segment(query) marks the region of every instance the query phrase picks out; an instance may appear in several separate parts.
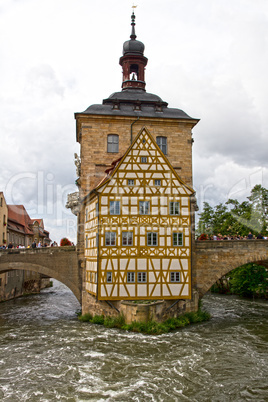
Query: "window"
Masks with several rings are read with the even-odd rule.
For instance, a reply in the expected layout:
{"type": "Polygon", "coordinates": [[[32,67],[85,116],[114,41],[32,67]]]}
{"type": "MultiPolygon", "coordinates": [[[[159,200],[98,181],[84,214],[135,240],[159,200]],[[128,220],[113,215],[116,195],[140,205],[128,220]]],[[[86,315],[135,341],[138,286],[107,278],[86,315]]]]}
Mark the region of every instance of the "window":
{"type": "Polygon", "coordinates": [[[155,186],[161,186],[161,180],[157,179],[154,181],[155,186]]]}
{"type": "Polygon", "coordinates": [[[154,232],[148,232],[147,235],[147,245],[150,246],[157,246],[158,244],[158,234],[154,232]]]}
{"type": "Polygon", "coordinates": [[[85,247],[86,248],[88,248],[88,236],[86,236],[85,247]]]}
{"type": "Polygon", "coordinates": [[[115,134],[109,134],[107,137],[107,152],[112,153],[118,153],[119,151],[119,136],[115,134]]]}
{"type": "Polygon", "coordinates": [[[106,232],[105,235],[105,245],[108,246],[115,246],[116,244],[116,233],[114,232],[106,232]]]}
{"type": "Polygon", "coordinates": [[[128,182],[129,187],[130,186],[134,186],[135,184],[135,180],[133,179],[129,179],[128,182]]]}
{"type": "Polygon", "coordinates": [[[181,233],[173,233],[173,246],[183,246],[183,234],[181,233]]]}
{"type": "Polygon", "coordinates": [[[180,272],[170,272],[170,282],[180,282],[180,272]]]}
{"type": "Polygon", "coordinates": [[[155,138],[157,139],[156,140],[157,144],[161,150],[166,156],[167,154],[167,137],[159,136],[155,138]]]}
{"type": "Polygon", "coordinates": [[[135,283],[135,272],[127,272],[127,283],[135,283]]]}
{"type": "Polygon", "coordinates": [[[179,202],[170,202],[170,215],[179,215],[180,213],[180,211],[179,202]]]}
{"type": "Polygon", "coordinates": [[[141,163],[147,163],[147,157],[141,157],[141,163]]]}
{"type": "Polygon", "coordinates": [[[88,219],[88,209],[86,209],[85,214],[85,220],[87,223],[88,219]]]}
{"type": "Polygon", "coordinates": [[[133,232],[122,232],[122,245],[125,246],[132,246],[133,244],[133,232]]]}
{"type": "Polygon", "coordinates": [[[149,201],[139,201],[139,213],[142,215],[148,215],[149,213],[149,201]]]}
{"type": "Polygon", "coordinates": [[[138,272],[138,282],[141,283],[146,283],[147,279],[147,277],[146,279],[147,275],[146,272],[138,272]]]}
{"type": "Polygon", "coordinates": [[[108,271],[106,275],[106,282],[108,283],[112,283],[112,272],[108,271]]]}
{"type": "Polygon", "coordinates": [[[120,201],[110,201],[110,215],[119,215],[120,213],[120,201]]]}

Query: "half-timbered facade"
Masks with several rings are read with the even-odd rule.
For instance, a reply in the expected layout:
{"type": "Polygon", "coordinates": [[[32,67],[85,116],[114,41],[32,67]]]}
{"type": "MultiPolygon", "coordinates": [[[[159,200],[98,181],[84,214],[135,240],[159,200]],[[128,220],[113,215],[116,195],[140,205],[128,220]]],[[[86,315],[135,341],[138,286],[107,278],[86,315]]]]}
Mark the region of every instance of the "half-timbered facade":
{"type": "Polygon", "coordinates": [[[112,170],[107,169],[107,177],[90,193],[85,202],[85,230],[86,290],[100,300],[177,299],[191,299],[191,197],[194,192],[189,186],[183,183],[178,175],[147,129],[143,128],[123,157],[114,163],[112,170]]]}

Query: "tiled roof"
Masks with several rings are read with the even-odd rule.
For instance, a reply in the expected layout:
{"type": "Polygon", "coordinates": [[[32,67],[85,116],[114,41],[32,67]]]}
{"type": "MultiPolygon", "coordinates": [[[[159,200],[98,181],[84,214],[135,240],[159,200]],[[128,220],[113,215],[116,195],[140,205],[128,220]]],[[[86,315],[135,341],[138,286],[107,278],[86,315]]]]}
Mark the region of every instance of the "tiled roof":
{"type": "Polygon", "coordinates": [[[32,221],[29,216],[24,206],[22,205],[8,205],[8,224],[13,226],[14,228],[14,225],[18,227],[22,228],[23,232],[26,234],[32,235],[33,233],[30,226],[32,223],[32,221]]]}

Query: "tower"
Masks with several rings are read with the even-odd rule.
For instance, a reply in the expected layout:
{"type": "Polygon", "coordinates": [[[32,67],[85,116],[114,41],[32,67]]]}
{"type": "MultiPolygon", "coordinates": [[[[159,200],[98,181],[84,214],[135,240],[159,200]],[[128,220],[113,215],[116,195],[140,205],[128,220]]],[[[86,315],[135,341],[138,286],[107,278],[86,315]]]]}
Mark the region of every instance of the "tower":
{"type": "MultiPolygon", "coordinates": [[[[100,104],[91,105],[83,112],[75,114],[76,124],[76,137],[80,145],[81,164],[79,168],[80,176],[77,181],[81,206],[78,216],[78,244],[79,262],[83,273],[84,293],[82,311],[92,310],[101,311],[100,304],[96,307],[96,302],[100,297],[100,286],[101,268],[97,262],[98,249],[105,245],[113,246],[114,231],[110,230],[106,244],[106,228],[102,233],[98,219],[112,223],[103,215],[98,197],[101,191],[101,199],[108,199],[108,208],[119,208],[115,215],[123,215],[123,190],[121,186],[125,186],[131,182],[130,176],[125,176],[124,181],[118,179],[117,192],[118,199],[104,196],[102,184],[107,182],[121,167],[128,151],[133,159],[136,151],[140,156],[140,160],[135,159],[131,166],[140,166],[141,172],[131,171],[137,178],[136,190],[129,189],[130,194],[137,193],[133,199],[129,200],[127,218],[130,223],[131,214],[143,214],[139,208],[149,208],[152,215],[157,215],[153,202],[145,200],[149,186],[159,186],[163,189],[155,188],[155,194],[169,193],[176,197],[173,187],[178,185],[186,198],[179,202],[167,195],[164,207],[160,201],[162,213],[176,216],[168,220],[173,225],[183,222],[183,214],[190,216],[192,189],[192,128],[197,124],[198,120],[190,117],[182,110],[169,107],[159,96],[146,92],[145,69],[148,60],[144,55],[144,44],[136,39],[134,12],[131,17],[131,38],[123,44],[123,53],[119,61],[123,71],[122,91],[113,93],[100,104]],[[172,177],[168,183],[163,175],[158,178],[156,170],[152,175],[156,174],[155,179],[147,180],[144,170],[161,169],[172,177]],[[150,144],[150,152],[156,152],[159,163],[157,167],[151,154],[146,155],[146,144],[150,144]],[[138,198],[134,207],[130,207],[134,199],[138,198]],[[146,160],[149,165],[139,165],[146,160]],[[143,175],[143,180],[138,180],[139,176],[143,175]],[[134,152],[134,144],[138,147],[134,152]],[[139,201],[141,196],[145,201],[139,201]],[[92,231],[92,225],[97,229],[92,231]],[[87,283],[93,284],[87,288],[87,283]],[[178,205],[185,203],[184,207],[178,205]]],[[[191,232],[189,219],[182,237],[179,229],[169,235],[179,243],[183,237],[187,243],[187,272],[189,281],[190,269],[191,235],[186,233],[191,232]]],[[[124,230],[115,235],[118,240],[117,246],[129,241],[129,231],[124,230]],[[128,237],[121,239],[120,235],[128,237]]],[[[152,230],[144,241],[155,246],[158,240],[158,232],[152,230]]],[[[145,251],[140,243],[135,253],[137,258],[143,252],[150,258],[151,247],[145,251]]],[[[172,299],[180,295],[160,291],[159,298],[165,294],[172,299]]],[[[149,217],[138,221],[151,225],[154,218],[149,217]]],[[[122,293],[118,290],[117,297],[111,296],[118,304],[122,293]]],[[[138,277],[138,266],[142,260],[138,258],[136,263],[136,282],[138,277]]],[[[165,237],[165,250],[171,240],[165,237]]],[[[188,299],[192,296],[188,293],[180,296],[188,299]]],[[[146,299],[149,291],[141,293],[146,299]]],[[[139,291],[136,291],[134,298],[139,298],[139,291]]],[[[128,278],[129,273],[125,271],[124,278],[128,278]]],[[[117,221],[118,227],[122,225],[122,221],[117,221]]],[[[121,279],[116,279],[120,288],[121,279]]],[[[161,278],[161,289],[165,286],[161,278]]],[[[106,269],[105,275],[112,271],[106,269]]],[[[173,277],[168,273],[171,283],[173,277]]],[[[137,242],[140,235],[136,235],[137,242]]],[[[122,286],[126,286],[123,279],[122,286]]],[[[161,217],[161,226],[164,221],[161,217]]],[[[178,278],[183,276],[178,273],[178,278]]],[[[120,174],[125,175],[123,170],[120,174]]]]}

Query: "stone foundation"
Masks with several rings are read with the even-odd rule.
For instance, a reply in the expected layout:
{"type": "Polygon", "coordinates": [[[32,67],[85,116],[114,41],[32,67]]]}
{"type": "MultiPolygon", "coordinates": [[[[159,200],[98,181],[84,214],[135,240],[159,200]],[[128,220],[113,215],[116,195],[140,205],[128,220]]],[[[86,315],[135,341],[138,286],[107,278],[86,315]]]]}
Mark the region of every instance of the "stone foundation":
{"type": "Polygon", "coordinates": [[[199,297],[197,291],[193,291],[193,298],[190,300],[181,300],[177,301],[171,300],[164,300],[148,303],[139,303],[131,301],[115,301],[109,302],[101,301],[97,301],[95,297],[84,291],[82,297],[82,315],[89,313],[93,315],[100,315],[116,317],[120,314],[124,315],[127,324],[134,322],[146,322],[150,320],[158,322],[162,322],[170,318],[175,318],[189,312],[194,312],[198,310],[198,305],[199,297]]]}

